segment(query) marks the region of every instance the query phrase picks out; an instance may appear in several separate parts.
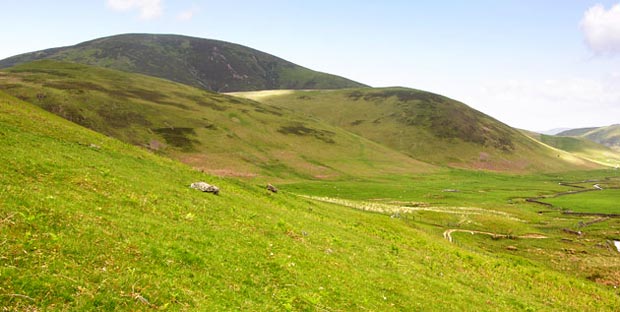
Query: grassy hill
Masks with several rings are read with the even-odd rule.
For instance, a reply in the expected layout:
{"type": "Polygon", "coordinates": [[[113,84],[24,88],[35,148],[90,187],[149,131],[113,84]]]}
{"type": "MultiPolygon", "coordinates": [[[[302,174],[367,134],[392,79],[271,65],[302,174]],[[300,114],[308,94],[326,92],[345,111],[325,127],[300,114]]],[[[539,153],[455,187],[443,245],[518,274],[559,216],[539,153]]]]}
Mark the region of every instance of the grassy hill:
{"type": "Polygon", "coordinates": [[[78,64],[46,60],[20,65],[0,72],[0,90],[36,105],[90,129],[180,160],[197,168],[220,175],[250,177],[258,175],[285,178],[295,177],[333,179],[338,178],[426,172],[434,170],[432,166],[417,161],[400,153],[338,128],[299,115],[289,110],[270,106],[253,101],[219,94],[152,77],[78,64]]]}
{"type": "Polygon", "coordinates": [[[455,310],[539,310],[614,311],[620,306],[620,299],[615,292],[587,280],[570,276],[513,256],[462,248],[424,230],[422,226],[406,220],[301,198],[285,192],[270,195],[262,187],[207,175],[183,165],[86,129],[0,91],[0,277],[0,305],[9,310],[137,310],[160,309],[188,311],[205,310],[297,311],[302,310],[350,311],[355,310],[391,311],[416,310],[436,311],[455,310]],[[198,179],[213,183],[221,188],[220,197],[187,188],[198,179]]]}
{"type": "Polygon", "coordinates": [[[559,133],[558,136],[565,136],[582,137],[600,144],[602,144],[617,150],[620,150],[620,124],[596,128],[589,128],[575,129],[559,133]]]}
{"type": "Polygon", "coordinates": [[[589,132],[584,135],[584,137],[598,143],[620,150],[620,124],[616,124],[618,125],[613,125],[599,128],[595,130],[589,132]]]}
{"type": "Polygon", "coordinates": [[[563,131],[560,132],[554,135],[561,136],[573,136],[573,137],[577,136],[581,136],[590,131],[595,130],[598,128],[596,127],[589,127],[585,128],[580,128],[570,129],[563,131]]]}
{"type": "Polygon", "coordinates": [[[542,145],[512,128],[461,103],[439,95],[417,90],[402,88],[385,88],[381,89],[367,89],[311,91],[290,91],[240,92],[233,95],[255,99],[268,104],[297,111],[313,118],[317,118],[409,155],[414,158],[437,165],[511,172],[543,171],[554,171],[578,168],[591,168],[597,166],[590,162],[576,157],[568,153],[552,149],[542,145]]]}
{"type": "Polygon", "coordinates": [[[573,154],[585,159],[605,165],[614,167],[620,165],[620,153],[606,146],[582,137],[575,137],[547,135],[530,132],[524,132],[528,135],[548,145],[573,154]]]}
{"type": "Polygon", "coordinates": [[[139,73],[162,78],[217,92],[228,91],[277,89],[337,89],[363,86],[362,84],[337,76],[313,71],[266,53],[243,46],[221,41],[175,35],[137,34],[126,34],[97,39],[72,46],[51,49],[19,55],[0,61],[0,69],[36,60],[49,59],[67,61],[110,68],[128,72],[139,73]]]}

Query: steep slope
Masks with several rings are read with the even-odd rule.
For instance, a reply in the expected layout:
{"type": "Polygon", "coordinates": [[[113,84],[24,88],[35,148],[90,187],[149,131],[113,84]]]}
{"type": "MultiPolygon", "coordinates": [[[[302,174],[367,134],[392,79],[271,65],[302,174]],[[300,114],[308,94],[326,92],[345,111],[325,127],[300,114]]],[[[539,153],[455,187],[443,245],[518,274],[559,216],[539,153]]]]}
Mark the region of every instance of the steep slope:
{"type": "Polygon", "coordinates": [[[305,200],[284,192],[272,196],[255,186],[209,176],[177,163],[80,127],[0,91],[0,255],[0,306],[10,311],[63,311],[82,310],[131,311],[157,309],[192,311],[355,310],[400,311],[415,308],[421,310],[575,310],[615,311],[620,305],[620,300],[615,293],[589,281],[567,276],[513,257],[472,252],[427,234],[405,222],[388,216],[305,200]],[[188,183],[205,179],[222,187],[220,197],[188,189],[188,183]]]}
{"type": "Polygon", "coordinates": [[[522,131],[527,135],[543,143],[553,147],[573,154],[585,159],[605,165],[615,167],[620,165],[620,153],[606,146],[581,137],[574,137],[550,135],[540,134],[527,131],[522,131]]]}
{"type": "Polygon", "coordinates": [[[596,128],[589,128],[575,129],[559,133],[557,136],[564,136],[581,137],[592,141],[609,147],[615,150],[620,151],[620,124],[596,128]]]}
{"type": "Polygon", "coordinates": [[[435,164],[458,167],[520,172],[538,170],[547,171],[595,167],[596,165],[563,152],[551,149],[522,134],[514,129],[461,103],[436,94],[405,88],[385,88],[383,89],[370,89],[319,91],[263,92],[234,93],[233,95],[255,98],[265,103],[294,110],[322,120],[384,145],[403,152],[417,159],[435,164]]]}
{"type": "Polygon", "coordinates": [[[336,89],[364,86],[359,83],[340,77],[310,70],[266,53],[236,44],[220,41],[175,35],[135,34],[126,34],[97,39],[72,46],[45,50],[19,55],[0,61],[0,69],[36,60],[47,59],[60,60],[98,66],[158,77],[218,92],[230,91],[277,89],[336,89]]]}
{"type": "Polygon", "coordinates": [[[414,160],[407,156],[338,128],[303,117],[293,112],[252,101],[219,94],[156,78],[84,65],[46,60],[20,65],[0,72],[0,89],[23,100],[30,102],[81,125],[132,144],[143,146],[214,174],[251,177],[256,175],[276,177],[333,178],[355,176],[400,174],[432,171],[432,166],[414,160]]]}

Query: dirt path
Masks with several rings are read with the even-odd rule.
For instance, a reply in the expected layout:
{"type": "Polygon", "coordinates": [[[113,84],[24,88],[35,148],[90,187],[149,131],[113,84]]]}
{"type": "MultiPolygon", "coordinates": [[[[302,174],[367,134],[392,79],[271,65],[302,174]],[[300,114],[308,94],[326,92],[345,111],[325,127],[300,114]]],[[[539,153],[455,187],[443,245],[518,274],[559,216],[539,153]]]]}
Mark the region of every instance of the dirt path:
{"type": "Polygon", "coordinates": [[[375,202],[347,200],[336,198],[301,195],[297,195],[304,198],[340,205],[365,211],[384,213],[408,213],[418,211],[429,211],[441,213],[464,215],[493,215],[519,222],[526,222],[523,220],[519,219],[508,213],[500,211],[473,207],[440,206],[426,206],[416,207],[400,206],[375,202]]]}
{"type": "Polygon", "coordinates": [[[476,234],[481,234],[488,235],[492,236],[496,238],[507,238],[509,237],[527,239],[544,239],[549,237],[540,234],[532,233],[526,234],[519,236],[511,236],[507,235],[481,231],[472,230],[456,229],[449,229],[443,232],[443,237],[449,241],[449,242],[453,242],[452,233],[456,232],[460,232],[469,233],[473,235],[476,234]]]}

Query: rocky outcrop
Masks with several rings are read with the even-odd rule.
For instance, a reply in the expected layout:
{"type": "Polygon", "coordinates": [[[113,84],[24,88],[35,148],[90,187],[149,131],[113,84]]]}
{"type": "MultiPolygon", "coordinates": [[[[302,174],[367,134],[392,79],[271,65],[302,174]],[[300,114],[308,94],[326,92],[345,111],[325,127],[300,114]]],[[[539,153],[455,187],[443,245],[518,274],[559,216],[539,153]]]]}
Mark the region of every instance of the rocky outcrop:
{"type": "Polygon", "coordinates": [[[274,186],[271,184],[267,184],[266,188],[269,192],[270,191],[274,193],[277,193],[278,191],[278,189],[274,186]]]}
{"type": "Polygon", "coordinates": [[[217,186],[211,185],[205,182],[195,182],[190,185],[191,188],[199,190],[203,192],[208,192],[217,195],[219,194],[219,189],[217,186]]]}

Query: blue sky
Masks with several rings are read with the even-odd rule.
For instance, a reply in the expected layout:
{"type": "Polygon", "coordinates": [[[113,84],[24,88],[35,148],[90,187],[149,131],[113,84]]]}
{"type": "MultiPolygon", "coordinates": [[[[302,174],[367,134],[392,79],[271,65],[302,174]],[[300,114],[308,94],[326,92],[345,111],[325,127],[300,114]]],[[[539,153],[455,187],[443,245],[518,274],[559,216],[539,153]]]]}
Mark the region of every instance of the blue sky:
{"type": "Polygon", "coordinates": [[[171,33],[224,40],[249,46],[278,56],[306,67],[347,77],[374,86],[403,86],[435,92],[457,99],[512,126],[533,130],[543,130],[558,127],[599,126],[620,123],[620,1],[553,0],[487,1],[478,0],[464,1],[325,1],[265,0],[261,1],[113,0],[68,1],[0,0],[0,8],[4,14],[0,58],[42,49],[73,44],[100,37],[122,33],[171,33]]]}

